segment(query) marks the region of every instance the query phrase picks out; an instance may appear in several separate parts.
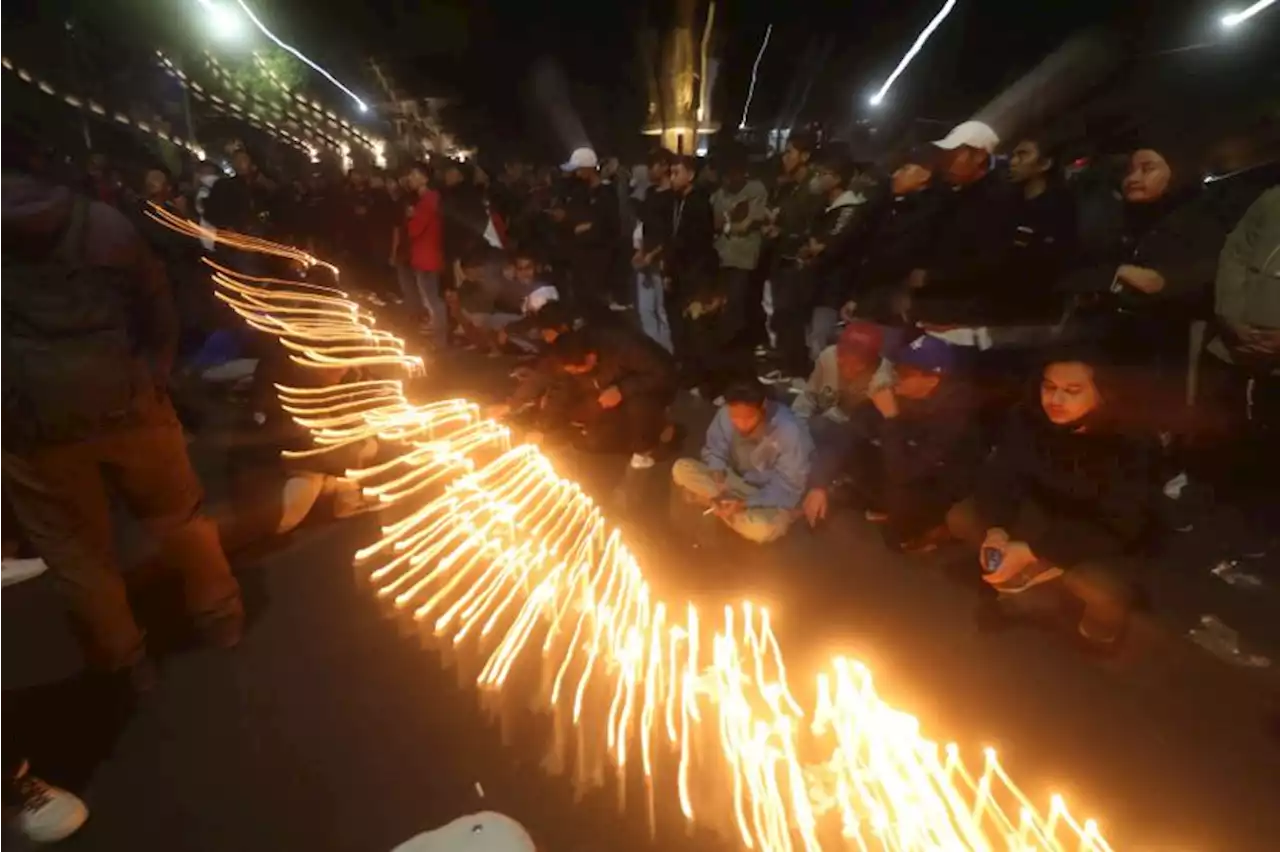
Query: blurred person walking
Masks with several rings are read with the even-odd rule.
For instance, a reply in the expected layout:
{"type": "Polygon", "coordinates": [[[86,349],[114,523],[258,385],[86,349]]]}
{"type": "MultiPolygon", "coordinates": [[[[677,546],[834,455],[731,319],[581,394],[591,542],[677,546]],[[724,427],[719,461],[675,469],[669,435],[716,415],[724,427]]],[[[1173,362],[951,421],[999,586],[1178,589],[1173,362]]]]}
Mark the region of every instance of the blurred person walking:
{"type": "Polygon", "coordinates": [[[26,175],[6,173],[3,178],[4,290],[3,483],[14,512],[37,553],[45,560],[67,605],[90,667],[125,677],[138,691],[148,689],[155,676],[147,661],[143,634],[136,622],[113,554],[108,481],[156,537],[163,557],[182,573],[187,611],[206,643],[227,648],[240,642],[244,620],[240,592],[219,542],[217,527],[202,511],[203,491],[187,456],[186,442],[166,390],[178,332],[164,271],[126,218],[105,204],[88,201],[26,175]]]}

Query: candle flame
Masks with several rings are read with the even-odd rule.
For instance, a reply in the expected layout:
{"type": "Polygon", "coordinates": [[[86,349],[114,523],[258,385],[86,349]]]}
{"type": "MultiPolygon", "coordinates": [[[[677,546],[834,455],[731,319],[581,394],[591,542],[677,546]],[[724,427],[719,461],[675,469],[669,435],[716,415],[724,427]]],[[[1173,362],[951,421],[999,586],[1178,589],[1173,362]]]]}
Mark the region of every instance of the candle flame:
{"type": "MultiPolygon", "coordinates": [[[[250,277],[210,263],[218,296],[255,329],[278,337],[296,363],[323,370],[358,368],[364,376],[324,387],[278,387],[282,407],[314,436],[315,448],[292,455],[320,454],[375,439],[381,449],[377,462],[346,472],[393,517],[354,559],[378,600],[452,652],[479,664],[476,682],[484,693],[535,698],[555,719],[559,757],[574,752],[579,781],[601,783],[606,765],[620,778],[634,771],[643,777],[649,798],[671,797],[686,819],[719,827],[748,848],[776,852],[848,848],[906,850],[1048,850],[1108,852],[1096,821],[1077,821],[1056,794],[1043,812],[1016,786],[989,748],[978,771],[969,770],[955,745],[941,746],[922,735],[918,721],[880,698],[867,666],[839,655],[810,676],[816,698],[806,707],[797,698],[767,609],[746,601],[707,616],[691,604],[669,605],[653,594],[638,561],[592,500],[531,444],[516,444],[508,428],[484,418],[478,406],[461,398],[414,404],[398,378],[368,378],[369,371],[419,370],[423,363],[341,290],[280,279],[250,277]]],[[[337,269],[297,249],[226,231],[212,232],[153,207],[149,215],[178,231],[303,264],[337,269]]]]}

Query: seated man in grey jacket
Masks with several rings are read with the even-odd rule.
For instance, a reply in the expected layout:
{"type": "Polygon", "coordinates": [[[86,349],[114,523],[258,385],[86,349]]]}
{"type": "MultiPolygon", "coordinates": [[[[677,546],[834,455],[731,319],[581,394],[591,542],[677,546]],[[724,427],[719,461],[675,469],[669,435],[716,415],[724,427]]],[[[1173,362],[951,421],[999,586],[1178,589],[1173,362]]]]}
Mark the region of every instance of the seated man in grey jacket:
{"type": "Polygon", "coordinates": [[[784,535],[797,515],[810,470],[813,445],[805,425],[787,407],[769,399],[760,384],[741,384],[733,386],[724,393],[726,401],[709,426],[700,459],[679,459],[672,468],[673,483],[688,503],[706,508],[706,514],[714,513],[739,535],[758,544],[773,541],[784,535]]]}

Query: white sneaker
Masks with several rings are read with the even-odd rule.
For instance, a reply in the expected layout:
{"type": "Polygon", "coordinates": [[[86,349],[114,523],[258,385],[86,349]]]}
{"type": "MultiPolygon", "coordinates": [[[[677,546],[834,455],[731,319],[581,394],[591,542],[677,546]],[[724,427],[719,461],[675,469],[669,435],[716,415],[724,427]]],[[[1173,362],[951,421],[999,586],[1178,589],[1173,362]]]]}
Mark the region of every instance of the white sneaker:
{"type": "Polygon", "coordinates": [[[4,558],[0,567],[0,579],[4,588],[37,577],[49,569],[43,558],[4,558]]]}
{"type": "Polygon", "coordinates": [[[652,468],[656,462],[651,453],[636,453],[631,457],[630,468],[639,470],[652,468]]]}
{"type": "Polygon", "coordinates": [[[25,763],[17,777],[12,781],[22,802],[16,822],[19,829],[26,838],[37,843],[53,843],[71,836],[83,826],[88,817],[87,807],[81,799],[68,791],[48,784],[30,773],[25,763]]]}
{"type": "Polygon", "coordinates": [[[713,404],[717,407],[722,407],[726,404],[726,400],[723,395],[719,395],[713,400],[713,404]]]}
{"type": "Polygon", "coordinates": [[[758,358],[762,358],[768,355],[770,350],[766,346],[762,345],[757,345],[754,349],[754,355],[758,358]]]}
{"type": "Polygon", "coordinates": [[[609,310],[616,312],[622,312],[630,310],[632,306],[619,303],[614,301],[610,301],[609,306],[609,310]]]}
{"type": "Polygon", "coordinates": [[[699,388],[694,387],[689,390],[690,395],[697,399],[702,399],[702,394],[699,388]]]}
{"type": "Polygon", "coordinates": [[[768,372],[760,377],[760,381],[766,384],[782,384],[792,382],[792,377],[785,374],[780,370],[775,369],[768,372]]]}

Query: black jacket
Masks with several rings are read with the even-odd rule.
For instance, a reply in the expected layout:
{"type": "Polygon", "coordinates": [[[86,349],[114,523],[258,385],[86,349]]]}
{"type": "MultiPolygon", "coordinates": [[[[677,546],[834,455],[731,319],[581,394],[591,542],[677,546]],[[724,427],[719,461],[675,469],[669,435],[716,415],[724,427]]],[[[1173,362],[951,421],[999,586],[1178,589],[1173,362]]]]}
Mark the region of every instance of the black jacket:
{"type": "Polygon", "coordinates": [[[440,190],[440,206],[442,242],[443,251],[447,262],[459,259],[472,249],[484,241],[484,234],[489,221],[483,194],[477,187],[465,182],[452,186],[442,186],[440,190]]]}
{"type": "Polygon", "coordinates": [[[976,414],[978,401],[970,383],[961,373],[955,372],[945,377],[934,394],[923,400],[899,399],[899,417],[881,420],[879,434],[885,461],[886,479],[891,491],[895,487],[905,490],[914,485],[933,478],[939,469],[972,470],[978,464],[981,454],[976,414]]]}
{"type": "Polygon", "coordinates": [[[586,188],[574,194],[568,208],[568,221],[573,249],[579,252],[594,252],[612,254],[617,250],[621,234],[620,212],[616,192],[612,185],[603,183],[593,188],[586,188]],[[590,224],[590,228],[581,233],[576,233],[573,228],[582,224],[590,224]]]}
{"type": "Polygon", "coordinates": [[[238,175],[217,180],[205,202],[205,218],[215,227],[253,235],[262,235],[270,232],[274,193],[265,179],[258,172],[250,175],[238,175]]]}
{"type": "MultiPolygon", "coordinates": [[[[155,390],[166,385],[176,351],[178,326],[165,270],[124,215],[105,203],[75,198],[69,190],[27,176],[6,174],[3,181],[4,311],[4,438],[6,449],[20,441],[57,442],[88,437],[87,432],[67,433],[65,423],[42,419],[58,410],[78,418],[111,415],[111,422],[123,425],[155,398],[155,390]]],[[[92,423],[94,431],[107,423],[92,423]]]]}
{"type": "Polygon", "coordinates": [[[647,254],[661,246],[665,248],[670,239],[673,222],[673,208],[674,192],[668,188],[661,190],[651,187],[640,203],[638,214],[642,224],[643,242],[643,249],[647,254]]]}
{"type": "Polygon", "coordinates": [[[779,232],[773,247],[775,262],[794,264],[801,248],[807,241],[816,218],[821,215],[825,206],[824,198],[811,190],[807,177],[804,181],[784,183],[775,188],[775,195],[771,206],[778,211],[775,222],[779,232]]]}
{"type": "Polygon", "coordinates": [[[975,496],[983,517],[994,526],[1013,527],[1023,502],[1034,502],[1049,519],[1045,527],[1028,535],[1027,543],[1036,556],[1064,568],[1088,559],[1140,552],[1152,527],[1154,486],[1153,449],[1146,443],[1098,423],[1085,432],[1067,431],[1048,422],[1038,404],[1030,402],[1014,411],[993,456],[985,463],[975,496]]]}
{"type": "MultiPolygon", "coordinates": [[[[572,392],[565,396],[577,397],[587,393],[597,394],[609,386],[617,385],[625,400],[640,396],[673,396],[677,388],[676,364],[671,354],[643,333],[628,326],[590,327],[571,333],[589,335],[598,357],[594,370],[580,376],[569,376],[561,369],[558,346],[554,343],[535,365],[533,372],[516,390],[509,401],[513,409],[518,409],[542,399],[554,385],[573,384],[572,392]]],[[[559,408],[543,411],[548,419],[554,420],[559,408]]],[[[564,405],[571,405],[574,399],[563,399],[564,405]]]]}
{"type": "Polygon", "coordinates": [[[972,185],[956,188],[941,186],[936,190],[938,210],[930,219],[928,239],[915,266],[928,271],[925,286],[914,298],[913,314],[924,320],[941,323],[982,321],[988,306],[996,300],[994,282],[998,279],[1010,241],[1011,228],[1009,223],[1011,190],[999,175],[992,172],[972,185]]]}
{"type": "Polygon", "coordinates": [[[865,196],[847,190],[826,206],[815,222],[809,236],[824,248],[808,262],[807,267],[813,277],[820,304],[835,308],[842,304],[846,283],[863,228],[866,202],[865,196]]]}
{"type": "Polygon", "coordinates": [[[907,195],[893,197],[882,206],[869,210],[864,251],[858,256],[849,274],[845,298],[861,301],[870,293],[901,284],[909,273],[920,261],[930,238],[930,224],[938,209],[941,200],[937,189],[927,188],[907,195]]]}
{"type": "Polygon", "coordinates": [[[992,282],[994,299],[990,301],[993,321],[1057,321],[1062,315],[1062,297],[1053,286],[1075,254],[1077,237],[1075,200],[1065,187],[1053,185],[1032,200],[1018,194],[1009,202],[1005,248],[1001,266],[992,282]]]}
{"type": "Polygon", "coordinates": [[[675,195],[671,201],[672,219],[671,238],[665,253],[667,274],[678,279],[700,274],[718,267],[719,260],[714,245],[715,232],[713,210],[709,195],[702,189],[695,186],[685,195],[675,195]]]}
{"type": "Polygon", "coordinates": [[[1148,204],[1127,204],[1112,192],[1082,204],[1077,261],[1061,281],[1060,288],[1070,294],[1097,294],[1110,305],[1132,311],[1166,310],[1198,303],[1207,293],[1216,273],[1217,259],[1226,234],[1223,229],[1194,192],[1167,201],[1148,204]],[[1112,288],[1117,268],[1126,263],[1153,269],[1162,274],[1166,285],[1160,293],[1146,294],[1129,287],[1112,288]]]}

